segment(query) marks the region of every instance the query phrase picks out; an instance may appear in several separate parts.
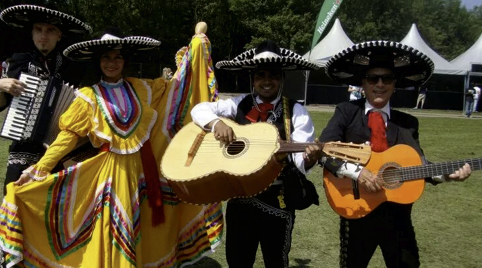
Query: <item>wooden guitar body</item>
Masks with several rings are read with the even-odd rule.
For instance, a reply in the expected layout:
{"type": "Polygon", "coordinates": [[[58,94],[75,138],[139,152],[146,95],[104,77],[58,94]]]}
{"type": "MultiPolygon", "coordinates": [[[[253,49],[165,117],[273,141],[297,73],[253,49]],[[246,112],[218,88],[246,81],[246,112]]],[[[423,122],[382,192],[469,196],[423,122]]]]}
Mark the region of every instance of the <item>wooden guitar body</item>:
{"type": "Polygon", "coordinates": [[[418,166],[422,163],[419,155],[412,147],[405,145],[396,145],[381,153],[373,152],[366,168],[381,178],[383,190],[373,193],[368,193],[364,187],[359,187],[360,199],[354,199],[353,184],[352,179],[346,178],[339,178],[324,169],[324,186],[326,195],[329,203],[334,211],[345,218],[354,219],[363,217],[372,211],[382,203],[387,201],[405,204],[413,203],[422,195],[425,185],[425,181],[423,178],[406,180],[403,178],[407,177],[407,171],[401,172],[399,168],[404,167],[418,166]]]}
{"type": "Polygon", "coordinates": [[[207,133],[192,122],[185,126],[174,137],[168,147],[161,162],[161,169],[163,174],[180,199],[193,204],[206,204],[238,197],[247,197],[256,195],[266,189],[278,176],[282,169],[282,165],[275,160],[273,155],[279,148],[279,135],[276,127],[268,123],[259,123],[247,125],[239,125],[230,120],[222,119],[226,124],[233,128],[238,140],[227,146],[216,140],[212,133],[207,133]]]}

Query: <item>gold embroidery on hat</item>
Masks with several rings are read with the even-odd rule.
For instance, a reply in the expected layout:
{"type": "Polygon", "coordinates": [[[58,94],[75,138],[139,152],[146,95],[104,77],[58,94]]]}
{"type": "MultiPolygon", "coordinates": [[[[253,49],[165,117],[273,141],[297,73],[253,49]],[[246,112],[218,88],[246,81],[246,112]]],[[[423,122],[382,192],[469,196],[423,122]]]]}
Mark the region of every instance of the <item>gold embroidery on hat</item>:
{"type": "Polygon", "coordinates": [[[398,57],[397,56],[394,60],[394,67],[401,67],[406,66],[410,64],[410,57],[406,55],[398,57]]]}
{"type": "Polygon", "coordinates": [[[369,61],[370,61],[369,57],[368,57],[364,55],[356,54],[354,57],[353,63],[355,64],[367,66],[369,65],[369,61]]]}
{"type": "Polygon", "coordinates": [[[421,74],[417,74],[409,76],[406,76],[405,78],[412,81],[417,81],[421,80],[425,77],[425,73],[421,74]]]}

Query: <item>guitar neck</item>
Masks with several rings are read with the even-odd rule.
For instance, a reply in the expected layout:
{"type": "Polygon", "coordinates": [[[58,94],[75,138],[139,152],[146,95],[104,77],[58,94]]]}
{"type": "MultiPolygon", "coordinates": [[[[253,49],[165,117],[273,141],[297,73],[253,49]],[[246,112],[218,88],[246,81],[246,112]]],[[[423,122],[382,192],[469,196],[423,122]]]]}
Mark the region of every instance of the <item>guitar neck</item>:
{"type": "Polygon", "coordinates": [[[280,147],[277,153],[287,153],[300,152],[304,152],[307,147],[311,145],[323,145],[323,143],[300,143],[284,142],[280,142],[280,147]]]}
{"type": "Polygon", "coordinates": [[[476,158],[474,159],[469,159],[453,161],[429,164],[420,166],[406,167],[400,168],[402,179],[401,177],[401,181],[405,181],[422,178],[435,176],[452,174],[466,163],[468,163],[473,171],[482,169],[482,158],[476,158]]]}

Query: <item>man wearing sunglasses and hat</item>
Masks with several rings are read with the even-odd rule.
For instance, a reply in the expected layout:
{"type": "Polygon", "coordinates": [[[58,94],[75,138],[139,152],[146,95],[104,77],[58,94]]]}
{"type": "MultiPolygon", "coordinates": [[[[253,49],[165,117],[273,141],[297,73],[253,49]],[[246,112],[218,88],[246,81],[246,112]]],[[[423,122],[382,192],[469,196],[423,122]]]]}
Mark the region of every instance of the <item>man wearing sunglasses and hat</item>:
{"type": "MultiPolygon", "coordinates": [[[[236,140],[236,134],[219,116],[233,119],[239,124],[245,125],[256,122],[269,122],[278,128],[281,139],[299,142],[314,142],[314,127],[310,117],[305,107],[282,96],[284,74],[284,70],[312,70],[320,68],[292,51],[280,47],[272,41],[264,41],[255,48],[238,55],[234,60],[218,62],[215,66],[219,69],[232,70],[248,70],[252,76],[252,83],[251,94],[245,94],[226,100],[220,100],[216,102],[207,102],[196,105],[191,112],[193,120],[196,124],[214,133],[215,138],[224,143],[230,143],[236,140]],[[287,134],[285,129],[292,132],[287,134]],[[292,120],[283,120],[287,118],[292,120]]],[[[295,214],[295,209],[290,206],[289,201],[285,203],[279,198],[283,197],[284,179],[289,174],[295,173],[304,176],[307,170],[313,166],[321,155],[321,150],[319,146],[311,145],[302,153],[289,154],[286,160],[287,164],[276,181],[263,192],[253,197],[231,199],[228,203],[226,213],[227,232],[226,237],[226,258],[230,268],[240,267],[244,268],[253,267],[258,246],[260,243],[265,267],[272,268],[288,267],[288,255],[291,245],[291,236],[294,224],[295,214]]],[[[259,133],[258,140],[262,140],[263,133],[259,133]]],[[[316,205],[318,196],[314,194],[316,201],[316,205]]]]}
{"type": "MultiPolygon", "coordinates": [[[[47,79],[51,76],[56,76],[71,85],[77,87],[81,81],[83,71],[80,65],[63,56],[62,51],[59,47],[59,43],[62,38],[83,35],[91,32],[90,26],[67,14],[55,10],[33,5],[16,5],[3,10],[0,14],[0,19],[12,27],[27,31],[31,31],[32,39],[35,48],[32,52],[24,53],[15,53],[9,61],[6,76],[0,79],[0,110],[4,110],[10,105],[13,96],[20,96],[26,88],[26,84],[18,80],[21,73],[25,73],[43,79],[47,79]]],[[[45,151],[43,145],[39,143],[14,141],[9,149],[9,155],[5,185],[18,179],[24,169],[37,162],[45,151]]]]}
{"type": "MultiPolygon", "coordinates": [[[[374,152],[382,152],[397,144],[405,144],[414,148],[423,159],[423,152],[419,146],[418,119],[406,113],[391,109],[389,100],[397,87],[420,86],[429,79],[434,69],[434,64],[427,56],[413,48],[396,42],[386,41],[371,41],[354,45],[333,56],[328,62],[325,68],[327,75],[334,80],[342,83],[360,85],[364,90],[366,99],[342,103],[337,106],[333,116],[320,136],[320,142],[337,141],[359,143],[369,142],[374,152]]],[[[341,216],[340,229],[340,267],[366,267],[377,247],[380,246],[387,267],[420,267],[417,243],[411,217],[412,204],[401,204],[390,202],[384,202],[365,216],[358,219],[348,219],[341,216]]],[[[324,168],[341,180],[350,179],[362,190],[369,194],[382,191],[382,184],[377,176],[364,167],[336,160],[324,162],[324,168]]],[[[434,183],[450,180],[463,181],[471,174],[470,165],[466,164],[452,174],[426,179],[426,181],[434,183]]]]}

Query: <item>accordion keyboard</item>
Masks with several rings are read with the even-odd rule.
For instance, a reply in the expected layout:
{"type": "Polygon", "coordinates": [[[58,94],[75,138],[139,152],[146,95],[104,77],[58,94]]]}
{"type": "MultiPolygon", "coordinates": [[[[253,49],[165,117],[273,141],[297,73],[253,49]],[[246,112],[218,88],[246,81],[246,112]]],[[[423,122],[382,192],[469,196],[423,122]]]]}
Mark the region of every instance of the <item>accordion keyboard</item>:
{"type": "Polygon", "coordinates": [[[0,133],[0,136],[18,141],[22,140],[26,133],[32,132],[32,126],[28,124],[29,120],[35,120],[34,116],[29,116],[30,112],[34,109],[34,103],[36,94],[41,82],[41,79],[31,75],[22,74],[19,79],[19,80],[27,85],[24,91],[20,96],[12,98],[12,101],[8,110],[3,127],[0,133]]]}

